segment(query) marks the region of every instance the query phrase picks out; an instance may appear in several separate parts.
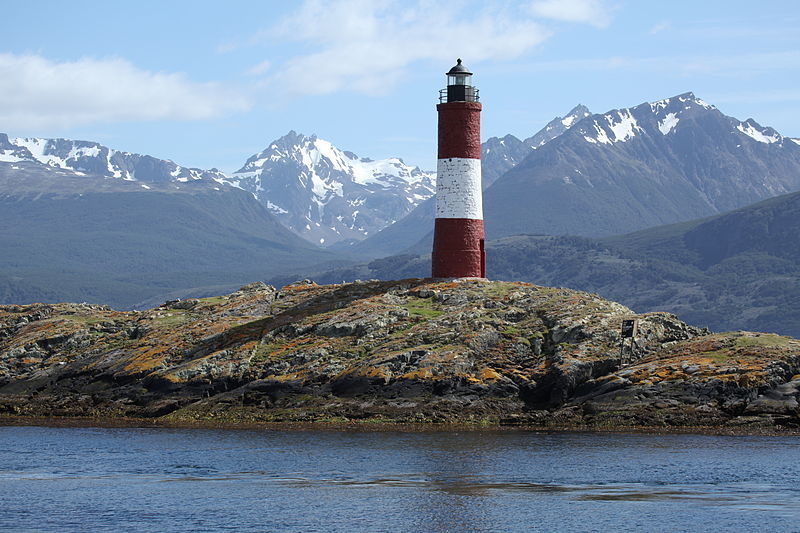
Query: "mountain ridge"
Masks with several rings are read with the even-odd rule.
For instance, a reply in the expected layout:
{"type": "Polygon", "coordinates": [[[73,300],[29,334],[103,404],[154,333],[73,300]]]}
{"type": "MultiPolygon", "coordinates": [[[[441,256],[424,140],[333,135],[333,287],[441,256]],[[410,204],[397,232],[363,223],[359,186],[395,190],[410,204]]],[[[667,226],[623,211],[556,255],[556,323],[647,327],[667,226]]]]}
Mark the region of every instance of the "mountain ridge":
{"type": "Polygon", "coordinates": [[[521,233],[597,236],[625,233],[647,227],[696,218],[733,209],[770,197],[800,189],[800,149],[771,128],[761,126],[751,119],[743,121],[727,116],[690,92],[666,99],[586,117],[555,139],[531,154],[488,188],[484,196],[485,216],[488,238],[494,238],[521,233]]]}
{"type": "Polygon", "coordinates": [[[272,142],[262,151],[248,158],[243,167],[221,180],[250,192],[286,226],[311,242],[326,246],[341,241],[358,241],[384,228],[404,216],[417,205],[433,195],[435,182],[432,174],[405,164],[399,157],[376,160],[360,158],[351,152],[341,150],[315,135],[307,136],[292,131],[272,142]]]}

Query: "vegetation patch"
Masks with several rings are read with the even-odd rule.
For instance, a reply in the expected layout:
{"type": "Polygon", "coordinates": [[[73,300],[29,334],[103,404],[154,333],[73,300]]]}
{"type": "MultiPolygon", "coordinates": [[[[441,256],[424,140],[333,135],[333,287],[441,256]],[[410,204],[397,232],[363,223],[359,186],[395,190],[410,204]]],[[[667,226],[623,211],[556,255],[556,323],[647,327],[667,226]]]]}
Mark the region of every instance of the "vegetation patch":
{"type": "Polygon", "coordinates": [[[773,334],[760,334],[762,335],[750,336],[741,336],[736,339],[735,344],[736,347],[744,348],[757,347],[785,347],[790,345],[791,341],[789,338],[773,334]]]}
{"type": "Polygon", "coordinates": [[[405,305],[405,309],[409,312],[409,317],[416,318],[431,319],[436,318],[442,315],[443,311],[434,308],[434,305],[432,301],[428,299],[418,298],[409,298],[409,302],[405,305]]]}
{"type": "Polygon", "coordinates": [[[169,310],[171,311],[154,315],[151,320],[154,325],[158,327],[172,327],[184,324],[192,318],[192,315],[183,310],[169,310]]]}
{"type": "Polygon", "coordinates": [[[217,296],[213,297],[210,297],[198,299],[198,307],[210,307],[219,305],[224,303],[228,301],[228,298],[225,296],[217,296]]]}

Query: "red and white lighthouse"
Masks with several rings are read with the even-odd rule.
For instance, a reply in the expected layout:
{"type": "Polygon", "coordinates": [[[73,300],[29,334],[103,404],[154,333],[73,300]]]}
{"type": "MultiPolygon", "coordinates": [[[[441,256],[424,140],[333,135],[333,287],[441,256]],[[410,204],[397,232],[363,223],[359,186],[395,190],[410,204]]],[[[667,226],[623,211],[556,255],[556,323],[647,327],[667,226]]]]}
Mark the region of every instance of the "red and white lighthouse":
{"type": "Polygon", "coordinates": [[[433,278],[486,277],[485,262],[480,155],[480,113],[479,92],[471,83],[472,74],[458,58],[457,64],[447,74],[447,88],[440,91],[440,102],[437,106],[438,116],[438,148],[436,214],[432,258],[432,274],[433,278]]]}

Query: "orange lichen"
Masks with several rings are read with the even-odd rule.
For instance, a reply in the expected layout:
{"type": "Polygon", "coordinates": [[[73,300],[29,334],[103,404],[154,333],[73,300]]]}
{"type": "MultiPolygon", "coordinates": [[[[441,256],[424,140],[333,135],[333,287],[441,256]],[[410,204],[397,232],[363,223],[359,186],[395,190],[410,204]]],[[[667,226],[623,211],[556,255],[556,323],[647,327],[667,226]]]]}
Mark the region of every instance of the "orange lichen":
{"type": "Polygon", "coordinates": [[[502,378],[502,375],[495,370],[489,367],[485,367],[480,370],[480,376],[481,380],[488,381],[496,381],[502,378]]]}

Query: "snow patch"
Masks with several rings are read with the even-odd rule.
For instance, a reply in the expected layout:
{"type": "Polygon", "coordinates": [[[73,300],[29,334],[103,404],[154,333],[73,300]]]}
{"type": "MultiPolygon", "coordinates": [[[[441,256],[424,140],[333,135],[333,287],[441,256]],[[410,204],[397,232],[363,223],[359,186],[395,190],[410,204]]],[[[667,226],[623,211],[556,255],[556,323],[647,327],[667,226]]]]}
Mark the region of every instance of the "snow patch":
{"type": "Polygon", "coordinates": [[[612,142],[609,138],[605,130],[595,121],[593,124],[596,133],[595,137],[584,136],[584,139],[589,142],[596,144],[596,143],[605,144],[612,144],[612,142]]]}
{"type": "Polygon", "coordinates": [[[631,114],[629,110],[623,110],[616,113],[617,117],[610,115],[606,115],[606,118],[609,123],[610,128],[614,134],[614,142],[624,142],[634,137],[637,131],[642,131],[635,119],[631,114]],[[619,118],[619,122],[615,122],[615,118],[619,118]]]}
{"type": "Polygon", "coordinates": [[[759,142],[768,144],[780,142],[781,136],[777,134],[770,136],[765,135],[763,132],[755,128],[752,124],[744,123],[740,123],[737,127],[738,130],[746,135],[759,142]]]}
{"type": "Polygon", "coordinates": [[[699,98],[695,98],[695,103],[707,109],[715,109],[715,107],[699,98]]]}
{"type": "Polygon", "coordinates": [[[23,161],[25,159],[13,155],[9,153],[8,154],[3,151],[4,152],[0,152],[0,162],[10,162],[10,163],[23,161]]]}
{"type": "Polygon", "coordinates": [[[266,202],[266,207],[272,211],[277,213],[280,214],[287,214],[288,212],[287,210],[269,201],[266,202]]]}
{"type": "Polygon", "coordinates": [[[670,101],[669,99],[663,99],[649,104],[652,113],[657,113],[662,109],[666,108],[670,101]]]}
{"type": "Polygon", "coordinates": [[[675,128],[679,121],[675,113],[668,113],[662,121],[658,123],[658,128],[660,132],[664,135],[666,135],[675,128]]]}

